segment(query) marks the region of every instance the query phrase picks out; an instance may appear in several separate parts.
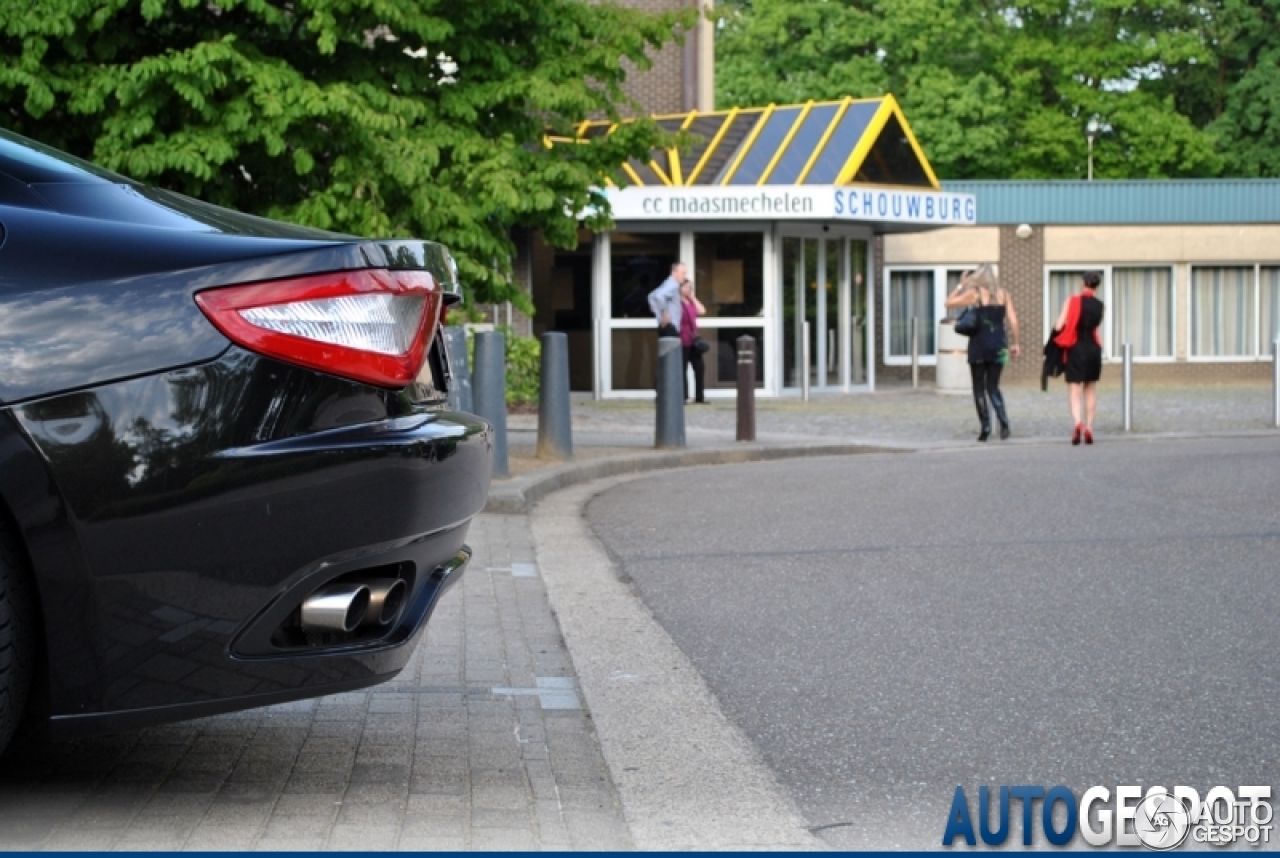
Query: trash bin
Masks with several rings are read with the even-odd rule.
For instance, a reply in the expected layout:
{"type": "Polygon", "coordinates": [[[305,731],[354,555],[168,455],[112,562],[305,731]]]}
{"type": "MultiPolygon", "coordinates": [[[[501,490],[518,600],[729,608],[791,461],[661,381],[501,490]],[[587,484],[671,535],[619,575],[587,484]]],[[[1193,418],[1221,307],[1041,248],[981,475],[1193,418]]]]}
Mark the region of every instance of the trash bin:
{"type": "Polygon", "coordinates": [[[955,332],[953,319],[945,319],[939,322],[937,343],[936,374],[936,389],[938,393],[955,394],[966,394],[972,390],[972,382],[968,366],[967,352],[968,338],[955,332]]]}

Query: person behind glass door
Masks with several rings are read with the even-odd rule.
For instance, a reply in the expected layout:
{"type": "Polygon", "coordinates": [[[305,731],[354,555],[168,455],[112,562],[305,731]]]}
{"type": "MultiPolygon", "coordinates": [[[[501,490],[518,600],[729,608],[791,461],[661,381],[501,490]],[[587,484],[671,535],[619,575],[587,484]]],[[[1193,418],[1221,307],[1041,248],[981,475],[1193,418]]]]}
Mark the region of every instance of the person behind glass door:
{"type": "Polygon", "coordinates": [[[680,285],[681,309],[681,320],[680,335],[684,359],[684,370],[682,377],[686,402],[689,402],[688,379],[688,370],[691,365],[694,370],[696,403],[705,403],[705,366],[702,354],[695,345],[698,337],[697,316],[706,315],[706,308],[696,296],[692,282],[686,278],[680,285]]]}
{"type": "Polygon", "coordinates": [[[944,302],[947,309],[975,305],[979,318],[979,330],[969,338],[968,351],[974,400],[980,423],[979,441],[985,442],[990,435],[991,425],[987,402],[988,397],[999,421],[1001,439],[1007,439],[1011,433],[1004,399],[999,387],[1001,373],[1009,358],[1020,355],[1018,319],[1009,293],[999,286],[992,266],[984,264],[962,276],[961,281],[944,302]]]}
{"type": "Polygon", "coordinates": [[[1103,319],[1105,305],[1094,295],[1101,282],[1101,272],[1090,271],[1082,273],[1082,292],[1070,297],[1065,301],[1056,324],[1054,342],[1065,351],[1065,376],[1068,383],[1069,403],[1074,425],[1071,441],[1072,445],[1093,444],[1092,428],[1096,409],[1096,384],[1100,377],[1102,366],[1101,340],[1098,331],[1103,319]]]}
{"type": "Polygon", "coordinates": [[[672,266],[670,275],[656,288],[648,294],[648,304],[658,322],[658,337],[679,337],[681,326],[681,309],[680,284],[687,279],[687,268],[683,262],[676,262],[672,266]]]}

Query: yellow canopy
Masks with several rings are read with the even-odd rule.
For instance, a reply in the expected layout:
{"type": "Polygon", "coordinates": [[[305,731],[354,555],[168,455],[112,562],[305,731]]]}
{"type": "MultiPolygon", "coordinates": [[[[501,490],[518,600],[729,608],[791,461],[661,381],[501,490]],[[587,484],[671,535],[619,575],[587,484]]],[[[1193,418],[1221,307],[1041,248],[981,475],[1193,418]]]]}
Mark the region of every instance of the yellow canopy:
{"type": "MultiPolygon", "coordinates": [[[[699,113],[695,112],[654,117],[660,127],[669,132],[687,131],[695,143],[683,153],[676,149],[656,150],[646,163],[634,158],[622,167],[617,183],[623,186],[748,186],[877,184],[940,189],[939,182],[894,97],[890,95],[872,99],[855,99],[699,113]]],[[[577,130],[579,141],[611,133],[617,126],[608,122],[584,122],[577,130]]]]}

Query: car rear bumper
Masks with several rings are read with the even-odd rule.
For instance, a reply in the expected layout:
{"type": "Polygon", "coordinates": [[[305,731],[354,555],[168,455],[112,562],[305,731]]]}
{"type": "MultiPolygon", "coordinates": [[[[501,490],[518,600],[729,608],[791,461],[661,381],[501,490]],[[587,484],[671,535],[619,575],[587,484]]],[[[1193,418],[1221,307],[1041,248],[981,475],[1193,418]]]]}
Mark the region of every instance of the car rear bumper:
{"type": "Polygon", "coordinates": [[[490,428],[474,416],[426,409],[391,393],[301,370],[233,348],[212,363],[15,406],[11,414],[40,455],[63,514],[35,529],[24,527],[41,600],[49,667],[49,716],[55,730],[64,734],[131,727],[228,711],[372,685],[392,677],[404,666],[436,603],[465,569],[467,527],[486,500],[493,456],[490,428]],[[337,579],[368,574],[403,576],[410,585],[408,605],[392,626],[358,640],[272,644],[272,634],[307,595],[337,579]]]}
{"type": "MultiPolygon", "coordinates": [[[[395,678],[407,663],[429,618],[441,597],[460,580],[471,558],[471,549],[463,545],[452,558],[428,571],[416,587],[393,640],[356,651],[333,651],[323,654],[293,653],[236,664],[237,673],[271,679],[270,684],[248,694],[217,697],[140,708],[67,715],[53,715],[49,720],[50,734],[60,739],[139,728],[160,723],[197,718],[366,688],[395,678]]],[[[426,540],[407,549],[391,553],[398,558],[437,554],[440,540],[426,540]]],[[[459,534],[449,533],[449,542],[455,541],[459,534]]]]}

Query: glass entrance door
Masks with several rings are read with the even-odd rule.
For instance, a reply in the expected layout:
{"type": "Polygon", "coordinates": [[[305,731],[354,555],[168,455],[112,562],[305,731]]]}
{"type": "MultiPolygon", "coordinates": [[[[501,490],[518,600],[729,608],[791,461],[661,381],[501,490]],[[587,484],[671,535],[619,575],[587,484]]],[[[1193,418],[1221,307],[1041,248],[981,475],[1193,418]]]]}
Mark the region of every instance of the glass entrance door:
{"type": "Polygon", "coordinates": [[[805,375],[812,390],[844,390],[867,382],[865,370],[867,299],[865,282],[867,242],[843,237],[808,237],[783,235],[780,249],[782,298],[783,388],[800,389],[805,375]],[[807,358],[803,348],[807,331],[807,358]]]}

